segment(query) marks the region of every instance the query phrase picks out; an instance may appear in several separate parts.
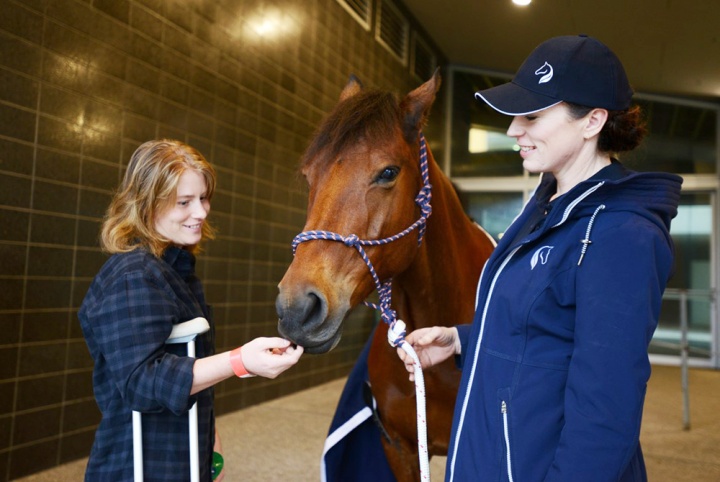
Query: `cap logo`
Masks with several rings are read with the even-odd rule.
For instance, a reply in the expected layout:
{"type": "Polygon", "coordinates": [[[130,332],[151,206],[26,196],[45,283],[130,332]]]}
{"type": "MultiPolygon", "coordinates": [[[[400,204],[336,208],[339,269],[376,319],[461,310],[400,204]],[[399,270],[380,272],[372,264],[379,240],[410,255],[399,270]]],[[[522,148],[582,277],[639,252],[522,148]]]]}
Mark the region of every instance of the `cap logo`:
{"type": "Polygon", "coordinates": [[[553,69],[551,65],[546,62],[539,68],[535,71],[535,75],[539,75],[541,76],[538,82],[538,84],[548,83],[553,77],[553,69]]]}

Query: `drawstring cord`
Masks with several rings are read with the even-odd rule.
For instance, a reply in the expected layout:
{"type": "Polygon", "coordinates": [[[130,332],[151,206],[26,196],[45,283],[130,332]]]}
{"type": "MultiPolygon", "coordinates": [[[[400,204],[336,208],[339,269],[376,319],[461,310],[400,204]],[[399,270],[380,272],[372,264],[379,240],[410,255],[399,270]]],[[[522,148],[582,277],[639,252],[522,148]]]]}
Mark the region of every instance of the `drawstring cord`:
{"type": "Polygon", "coordinates": [[[580,240],[582,244],[581,254],[577,265],[580,266],[588,248],[588,246],[593,243],[590,239],[590,234],[595,220],[597,216],[601,210],[605,209],[606,205],[602,204],[598,206],[591,217],[587,227],[584,239],[580,240]]]}

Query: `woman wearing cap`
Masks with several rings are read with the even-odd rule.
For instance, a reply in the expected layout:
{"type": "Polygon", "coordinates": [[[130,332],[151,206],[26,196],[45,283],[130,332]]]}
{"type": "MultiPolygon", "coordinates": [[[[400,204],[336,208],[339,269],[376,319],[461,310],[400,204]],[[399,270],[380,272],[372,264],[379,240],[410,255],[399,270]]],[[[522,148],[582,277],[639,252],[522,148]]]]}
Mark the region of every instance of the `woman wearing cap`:
{"type": "MultiPolygon", "coordinates": [[[[605,45],[585,35],[552,38],[537,47],[520,68],[512,82],[476,93],[476,97],[500,112],[514,117],[506,134],[517,139],[525,170],[541,174],[541,181],[522,212],[505,233],[485,267],[478,289],[477,310],[472,324],[456,328],[438,327],[417,330],[407,336],[426,368],[454,355],[462,371],[446,468],[446,481],[490,480],[543,481],[640,481],[647,480],[639,439],[643,402],[650,371],[647,348],[658,321],[662,294],[673,266],[673,248],[669,232],[670,220],[676,215],[682,181],[678,176],[664,173],[637,173],[626,169],[615,157],[615,153],[635,149],[644,135],[638,106],[631,106],[632,91],[620,61],[605,45]]],[[[399,349],[400,354],[412,376],[412,361],[399,349]]]]}

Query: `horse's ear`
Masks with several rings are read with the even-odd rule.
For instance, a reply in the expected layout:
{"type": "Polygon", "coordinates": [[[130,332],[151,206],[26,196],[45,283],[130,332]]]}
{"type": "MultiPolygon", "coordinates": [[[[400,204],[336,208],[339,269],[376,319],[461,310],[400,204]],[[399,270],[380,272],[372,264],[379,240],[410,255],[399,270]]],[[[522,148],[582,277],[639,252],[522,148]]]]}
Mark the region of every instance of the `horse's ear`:
{"type": "Polygon", "coordinates": [[[404,115],[404,123],[403,128],[405,136],[408,141],[412,141],[417,138],[417,135],[426,123],[431,108],[441,84],[440,70],[438,67],[432,77],[423,84],[408,94],[401,102],[401,108],[404,115]]]}
{"type": "Polygon", "coordinates": [[[340,97],[340,101],[343,101],[359,93],[362,89],[362,84],[358,78],[352,73],[347,83],[342,91],[340,97]]]}

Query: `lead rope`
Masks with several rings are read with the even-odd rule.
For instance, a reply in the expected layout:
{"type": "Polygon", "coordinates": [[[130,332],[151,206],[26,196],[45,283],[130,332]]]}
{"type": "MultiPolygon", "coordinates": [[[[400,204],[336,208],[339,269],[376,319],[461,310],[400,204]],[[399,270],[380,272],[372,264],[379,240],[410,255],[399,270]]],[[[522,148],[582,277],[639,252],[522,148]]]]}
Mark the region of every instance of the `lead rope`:
{"type": "Polygon", "coordinates": [[[420,165],[423,185],[415,199],[416,204],[420,207],[421,215],[413,224],[398,234],[379,240],[361,240],[354,234],[343,236],[330,231],[318,230],[305,231],[297,235],[292,242],[293,256],[295,255],[298,245],[304,242],[312,240],[324,240],[341,242],[347,246],[355,248],[367,266],[374,281],[379,298],[379,304],[363,301],[365,305],[379,311],[382,320],[389,325],[388,332],[388,342],[394,347],[400,347],[413,358],[414,364],[418,437],[418,447],[421,477],[421,481],[430,481],[426,420],[425,387],[421,364],[417,355],[410,344],[404,340],[406,324],[397,318],[396,312],[391,308],[392,288],[392,279],[381,282],[370,260],[365,251],[364,246],[381,246],[402,238],[416,229],[418,230],[418,246],[420,246],[426,230],[426,223],[432,212],[431,200],[432,194],[429,178],[427,155],[427,148],[424,136],[421,132],[419,136],[420,146],[420,165]]]}
{"type": "Polygon", "coordinates": [[[417,428],[418,434],[418,448],[420,469],[421,481],[430,481],[430,474],[429,459],[427,443],[427,423],[426,418],[425,385],[421,363],[416,353],[410,344],[405,341],[405,323],[399,319],[388,329],[388,341],[393,348],[399,346],[413,359],[414,375],[416,395],[417,428]]]}

